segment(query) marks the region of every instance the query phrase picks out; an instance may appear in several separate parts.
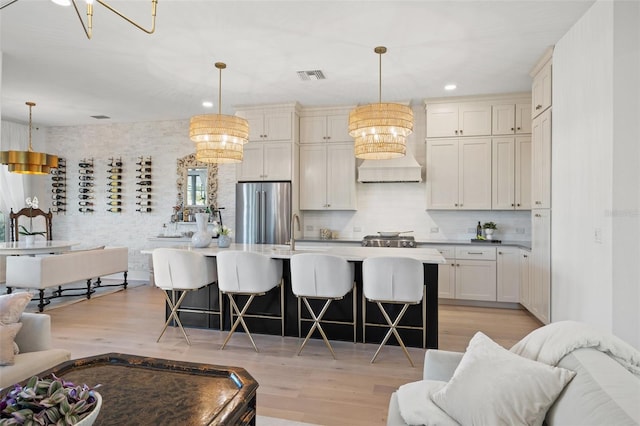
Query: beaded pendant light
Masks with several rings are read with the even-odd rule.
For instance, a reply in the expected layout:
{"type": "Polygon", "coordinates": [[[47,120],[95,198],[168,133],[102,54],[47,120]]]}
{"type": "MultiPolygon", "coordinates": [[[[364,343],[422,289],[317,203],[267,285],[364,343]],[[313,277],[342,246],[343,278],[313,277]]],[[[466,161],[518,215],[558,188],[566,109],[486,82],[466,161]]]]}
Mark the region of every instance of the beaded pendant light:
{"type": "Polygon", "coordinates": [[[404,156],[406,152],[406,137],[412,133],[413,127],[413,112],[409,106],[395,103],[382,103],[381,98],[381,57],[388,50],[383,46],[378,46],[373,51],[379,55],[379,103],[360,106],[351,111],[349,117],[349,133],[355,140],[355,157],[363,159],[390,159],[404,156]]]}

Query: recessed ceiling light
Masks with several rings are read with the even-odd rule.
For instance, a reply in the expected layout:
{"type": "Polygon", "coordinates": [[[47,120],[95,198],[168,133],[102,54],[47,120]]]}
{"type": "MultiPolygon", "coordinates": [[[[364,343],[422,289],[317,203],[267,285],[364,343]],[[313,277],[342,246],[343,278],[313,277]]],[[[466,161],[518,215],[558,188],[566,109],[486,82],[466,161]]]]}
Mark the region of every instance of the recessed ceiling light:
{"type": "Polygon", "coordinates": [[[454,84],[448,84],[446,85],[445,85],[444,89],[448,91],[454,90],[458,87],[454,84]]]}
{"type": "Polygon", "coordinates": [[[203,107],[208,108],[212,108],[213,106],[213,102],[209,101],[203,101],[202,104],[203,107]]]}

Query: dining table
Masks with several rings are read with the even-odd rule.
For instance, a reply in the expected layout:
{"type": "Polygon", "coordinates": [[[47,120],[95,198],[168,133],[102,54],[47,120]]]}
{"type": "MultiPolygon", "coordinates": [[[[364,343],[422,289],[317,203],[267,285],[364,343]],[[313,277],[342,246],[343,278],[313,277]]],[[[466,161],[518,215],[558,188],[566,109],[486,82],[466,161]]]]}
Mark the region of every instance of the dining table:
{"type": "Polygon", "coordinates": [[[80,244],[79,242],[63,240],[38,240],[32,243],[28,243],[24,241],[4,242],[0,242],[0,255],[25,255],[48,254],[55,254],[70,251],[72,246],[80,244]]]}
{"type": "MultiPolygon", "coordinates": [[[[339,245],[313,246],[296,247],[293,251],[289,245],[255,244],[239,244],[233,243],[227,248],[220,248],[214,242],[209,247],[201,248],[195,248],[191,244],[172,246],[170,248],[191,250],[209,257],[215,257],[219,252],[233,250],[248,251],[262,254],[275,259],[282,259],[285,263],[283,270],[283,277],[287,294],[288,305],[293,305],[292,301],[295,297],[290,289],[290,273],[288,265],[292,256],[302,253],[324,253],[339,256],[354,264],[356,274],[355,279],[359,294],[362,294],[362,277],[361,273],[362,261],[369,257],[389,256],[414,258],[423,263],[425,292],[424,297],[424,312],[426,316],[426,329],[422,335],[404,342],[409,346],[416,346],[434,349],[438,348],[438,264],[445,264],[445,259],[438,250],[431,248],[402,248],[370,247],[339,245]]],[[[298,335],[297,323],[294,313],[289,313],[290,319],[285,319],[286,335],[298,335]]],[[[204,324],[194,320],[193,326],[199,327],[216,328],[220,326],[206,323],[206,321],[212,321],[213,315],[204,315],[204,324]]],[[[418,306],[413,306],[413,312],[407,311],[406,317],[414,316],[416,321],[421,317],[423,309],[418,306]]],[[[206,303],[216,303],[217,298],[213,293],[199,297],[206,303]]],[[[151,255],[154,249],[142,249],[140,253],[151,255]]],[[[189,319],[182,320],[184,325],[188,327],[189,319]]],[[[358,340],[362,341],[363,336],[359,333],[358,340]]],[[[351,303],[345,298],[345,304],[351,303]]],[[[366,338],[369,340],[369,331],[366,338]]],[[[228,324],[223,327],[227,328],[228,324]]]]}

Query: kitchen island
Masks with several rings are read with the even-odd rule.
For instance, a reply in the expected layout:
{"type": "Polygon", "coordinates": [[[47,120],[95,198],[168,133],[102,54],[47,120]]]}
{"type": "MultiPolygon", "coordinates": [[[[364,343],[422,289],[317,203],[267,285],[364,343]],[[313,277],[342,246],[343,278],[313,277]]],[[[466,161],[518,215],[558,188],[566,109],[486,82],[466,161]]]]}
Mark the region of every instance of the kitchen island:
{"type": "MultiPolygon", "coordinates": [[[[424,305],[412,305],[400,324],[409,328],[398,328],[407,346],[433,348],[438,348],[438,265],[445,263],[444,257],[434,248],[392,248],[358,247],[343,245],[335,245],[319,247],[298,247],[293,251],[287,245],[233,244],[228,248],[219,248],[213,245],[206,248],[193,248],[189,245],[173,247],[192,250],[214,258],[220,251],[231,250],[251,251],[284,261],[283,274],[285,289],[285,334],[291,336],[305,335],[310,325],[303,322],[303,329],[298,331],[296,298],[291,289],[289,260],[294,254],[305,253],[324,253],[340,256],[355,264],[355,278],[358,297],[362,294],[362,262],[366,257],[395,256],[415,258],[423,263],[425,291],[424,305]],[[426,333],[412,328],[421,325],[423,308],[426,312],[426,333]]],[[[191,309],[218,310],[217,288],[211,286],[186,296],[183,307],[191,309]]],[[[181,312],[181,320],[185,326],[212,328],[220,328],[216,315],[181,312]]],[[[345,298],[332,304],[325,317],[328,320],[350,319],[353,294],[349,293],[345,298]]],[[[266,313],[277,313],[279,308],[278,289],[256,299],[252,305],[252,311],[266,313]]],[[[330,323],[323,326],[331,340],[353,341],[351,327],[330,323]]],[[[251,330],[257,333],[280,334],[279,325],[271,321],[247,318],[251,330]]],[[[373,343],[381,341],[386,331],[385,327],[367,327],[367,342],[373,343]]],[[[366,322],[384,324],[384,319],[377,309],[367,309],[366,322]]],[[[356,341],[363,342],[362,316],[361,303],[357,300],[358,312],[356,318],[358,323],[356,341]]],[[[223,329],[230,329],[229,318],[225,317],[223,329]]],[[[395,309],[401,306],[391,306],[390,313],[396,314],[395,309]]],[[[142,254],[151,254],[153,249],[142,250],[142,254]]],[[[228,304],[225,300],[224,312],[229,312],[228,304]]]]}

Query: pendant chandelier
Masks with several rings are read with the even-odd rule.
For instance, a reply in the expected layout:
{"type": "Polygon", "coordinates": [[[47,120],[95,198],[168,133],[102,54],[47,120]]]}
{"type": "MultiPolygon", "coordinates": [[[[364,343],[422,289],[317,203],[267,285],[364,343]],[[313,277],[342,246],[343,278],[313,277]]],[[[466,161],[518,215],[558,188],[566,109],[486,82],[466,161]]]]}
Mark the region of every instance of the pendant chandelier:
{"type": "Polygon", "coordinates": [[[196,143],[196,160],[208,163],[237,163],[243,160],[243,145],[248,142],[249,132],[248,121],[240,117],[221,114],[221,81],[222,70],[226,68],[226,64],[218,62],[214,65],[219,71],[219,87],[218,114],[212,114],[198,115],[191,118],[189,132],[190,139],[196,143]]]}
{"type": "Polygon", "coordinates": [[[355,157],[363,159],[390,159],[404,156],[406,152],[406,137],[412,133],[413,127],[413,112],[409,106],[395,103],[382,103],[381,99],[382,71],[381,66],[382,55],[388,50],[383,46],[378,46],[373,51],[379,55],[379,103],[360,106],[351,111],[349,117],[349,133],[355,140],[355,157]]]}
{"type": "Polygon", "coordinates": [[[9,172],[24,174],[49,174],[51,169],[58,167],[58,156],[39,152],[32,151],[32,107],[36,105],[34,102],[25,102],[29,107],[28,149],[28,151],[14,151],[12,150],[0,152],[0,164],[7,164],[9,172]]]}

